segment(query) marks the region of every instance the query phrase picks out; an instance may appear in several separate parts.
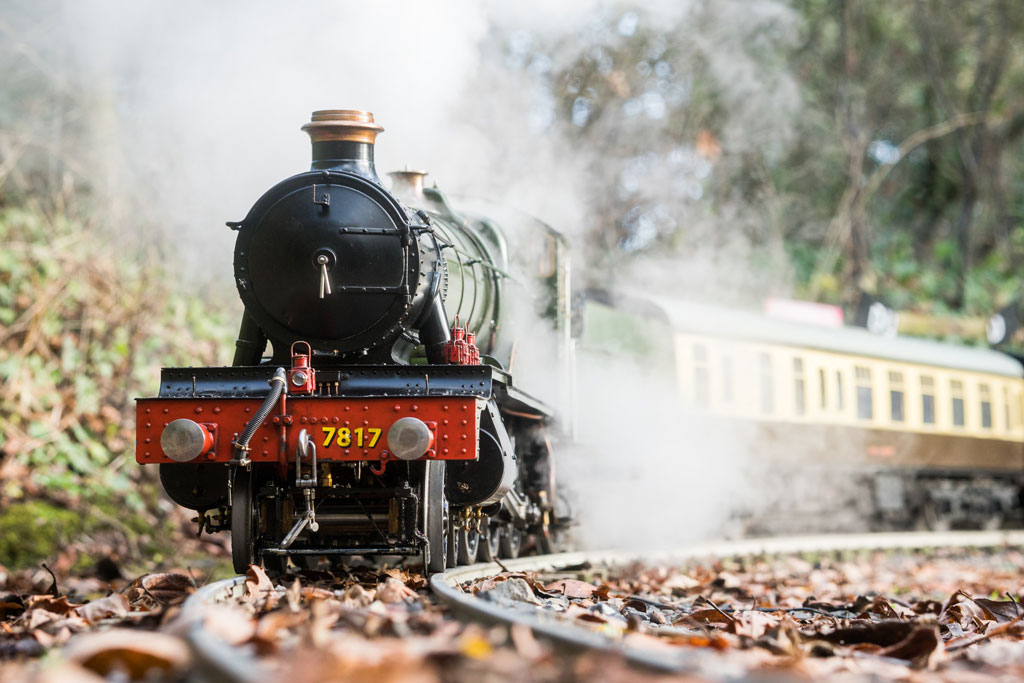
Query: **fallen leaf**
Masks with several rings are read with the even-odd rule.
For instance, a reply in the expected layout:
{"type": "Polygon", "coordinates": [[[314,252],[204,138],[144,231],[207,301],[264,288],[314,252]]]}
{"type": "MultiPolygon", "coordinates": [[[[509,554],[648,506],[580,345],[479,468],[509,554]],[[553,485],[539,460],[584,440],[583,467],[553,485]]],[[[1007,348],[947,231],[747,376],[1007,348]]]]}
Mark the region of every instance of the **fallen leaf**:
{"type": "Polygon", "coordinates": [[[102,683],[105,679],[93,672],[73,662],[63,661],[47,667],[38,673],[38,677],[34,678],[35,683],[102,683]]]}
{"type": "Polygon", "coordinates": [[[315,587],[307,586],[301,588],[301,597],[305,602],[310,603],[320,601],[333,599],[335,597],[333,592],[321,587],[315,587]]]}
{"type": "Polygon", "coordinates": [[[184,601],[186,597],[196,590],[196,584],[190,576],[176,573],[156,573],[142,576],[133,583],[133,587],[140,589],[160,602],[165,605],[177,605],[184,601]]]}
{"type": "Polygon", "coordinates": [[[582,581],[571,579],[560,579],[544,586],[542,590],[557,595],[563,595],[569,598],[591,598],[598,589],[598,586],[582,581]]]}
{"type": "Polygon", "coordinates": [[[509,635],[517,652],[522,656],[529,660],[535,660],[539,659],[547,653],[546,648],[540,644],[534,636],[531,629],[527,625],[517,623],[509,627],[509,635]]]}
{"type": "Polygon", "coordinates": [[[384,570],[384,574],[397,579],[401,581],[410,588],[417,590],[427,587],[427,579],[422,573],[412,573],[400,568],[395,567],[384,570]]]}
{"type": "Polygon", "coordinates": [[[459,640],[458,647],[460,653],[472,659],[487,659],[493,654],[494,648],[479,628],[469,628],[462,635],[459,640]]]}
{"type": "Polygon", "coordinates": [[[401,580],[389,576],[385,582],[377,588],[376,598],[385,603],[395,603],[402,602],[416,598],[416,592],[407,587],[401,580]]]}
{"type": "Polygon", "coordinates": [[[251,565],[246,573],[245,588],[247,596],[255,598],[263,597],[267,593],[273,590],[274,585],[260,565],[251,565]]]}
{"type": "Polygon", "coordinates": [[[27,626],[28,630],[34,630],[49,622],[62,620],[64,616],[42,609],[35,609],[28,613],[27,626]]]}
{"type": "Polygon", "coordinates": [[[156,676],[166,676],[185,669],[190,660],[188,647],[178,638],[166,634],[124,629],[111,629],[106,631],[83,634],[72,640],[62,651],[65,658],[102,676],[125,675],[135,680],[156,676]]]}
{"type": "Polygon", "coordinates": [[[884,647],[896,645],[909,636],[917,626],[914,622],[888,619],[874,622],[868,621],[858,621],[852,622],[847,626],[828,631],[814,634],[817,638],[842,645],[853,645],[867,643],[884,647]]]}
{"type": "Polygon", "coordinates": [[[309,615],[303,612],[295,612],[278,610],[265,615],[260,619],[255,631],[255,637],[268,643],[274,641],[280,636],[282,631],[286,631],[309,621],[309,615]]]}
{"type": "Polygon", "coordinates": [[[376,590],[368,590],[358,584],[354,584],[346,589],[341,598],[342,605],[348,608],[364,608],[373,603],[376,598],[376,590]]]}
{"type": "Polygon", "coordinates": [[[718,610],[712,609],[701,609],[693,612],[687,615],[692,620],[702,624],[706,624],[710,623],[717,624],[728,625],[732,624],[734,620],[729,617],[718,610]]]}
{"type": "Polygon", "coordinates": [[[660,587],[662,591],[666,591],[674,595],[681,596],[685,596],[689,591],[702,585],[700,582],[685,574],[679,573],[675,573],[662,583],[660,587]]]}
{"type": "Polygon", "coordinates": [[[62,615],[67,615],[82,605],[69,603],[67,596],[63,596],[56,598],[46,595],[30,596],[25,603],[25,609],[44,609],[50,612],[62,615]]]}
{"type": "Polygon", "coordinates": [[[908,661],[913,668],[933,670],[944,654],[944,646],[938,630],[935,626],[918,625],[905,639],[894,645],[883,649],[878,652],[879,656],[890,657],[908,661]]]}
{"type": "Polygon", "coordinates": [[[21,615],[26,610],[26,604],[18,595],[10,594],[0,600],[0,620],[21,615]]]}
{"type": "Polygon", "coordinates": [[[245,588],[245,597],[257,610],[268,611],[274,608],[280,600],[273,583],[262,568],[256,565],[251,565],[246,573],[245,588]]]}
{"type": "Polygon", "coordinates": [[[104,598],[98,599],[76,608],[76,613],[88,622],[94,624],[102,619],[123,617],[128,614],[130,606],[126,597],[118,592],[104,598]]]}
{"type": "Polygon", "coordinates": [[[1018,603],[1011,601],[998,601],[982,598],[971,598],[972,601],[984,610],[988,618],[1001,623],[1005,623],[1016,619],[1024,614],[1024,609],[1018,603]]]}
{"type": "Polygon", "coordinates": [[[202,622],[206,631],[228,644],[235,646],[248,642],[256,634],[257,623],[243,606],[228,604],[213,604],[203,606],[202,622]]]}
{"type": "Polygon", "coordinates": [[[771,628],[776,627],[779,623],[779,617],[768,613],[757,611],[744,611],[735,615],[736,623],[734,632],[738,635],[744,635],[756,640],[761,637],[771,628]]]}
{"type": "Polygon", "coordinates": [[[301,582],[297,576],[291,585],[286,591],[285,597],[287,601],[288,607],[291,612],[296,612],[300,611],[302,594],[301,589],[301,582]]]}

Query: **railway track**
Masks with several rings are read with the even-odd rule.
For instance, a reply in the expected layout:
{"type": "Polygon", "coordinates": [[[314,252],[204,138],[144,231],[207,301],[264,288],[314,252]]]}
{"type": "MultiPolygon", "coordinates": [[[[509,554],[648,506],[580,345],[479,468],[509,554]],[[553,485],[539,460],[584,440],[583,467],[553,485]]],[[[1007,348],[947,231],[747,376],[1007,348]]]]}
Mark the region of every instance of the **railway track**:
{"type": "MultiPolygon", "coordinates": [[[[449,607],[460,618],[491,624],[519,625],[528,628],[539,638],[571,651],[598,651],[616,653],[635,665],[668,672],[701,671],[710,654],[688,648],[652,649],[632,646],[617,635],[584,628],[560,619],[556,613],[538,608],[512,608],[478,597],[463,589],[466,584],[491,577],[505,571],[569,577],[582,571],[622,567],[641,559],[646,565],[677,566],[681,563],[710,558],[723,560],[762,557],[781,557],[807,554],[864,551],[990,548],[1024,546],[1024,531],[993,531],[989,532],[926,532],[787,537],[701,543],[679,550],[640,554],[634,551],[587,551],[538,556],[454,568],[431,577],[429,585],[436,599],[449,607]]],[[[229,603],[243,593],[245,576],[238,576],[207,585],[192,595],[183,606],[182,622],[187,630],[187,639],[194,652],[200,680],[246,681],[267,675],[259,661],[252,655],[224,643],[206,630],[203,618],[205,606],[216,603],[229,603]]]]}

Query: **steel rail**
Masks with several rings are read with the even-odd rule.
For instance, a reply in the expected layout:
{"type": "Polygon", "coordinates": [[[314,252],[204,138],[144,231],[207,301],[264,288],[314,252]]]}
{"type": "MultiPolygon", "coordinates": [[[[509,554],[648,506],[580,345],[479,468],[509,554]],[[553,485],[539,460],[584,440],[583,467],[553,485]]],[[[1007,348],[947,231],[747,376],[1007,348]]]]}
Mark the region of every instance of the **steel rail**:
{"type": "MultiPolygon", "coordinates": [[[[586,566],[612,569],[637,561],[650,565],[677,563],[707,558],[719,559],[781,556],[805,553],[953,548],[991,548],[1024,545],[1024,531],[964,532],[929,532],[785,537],[701,543],[683,549],[652,552],[614,550],[571,552],[521,558],[454,568],[430,578],[430,587],[437,599],[451,608],[460,617],[491,624],[520,625],[528,628],[538,637],[572,651],[598,650],[618,653],[634,664],[662,671],[703,673],[721,678],[721,660],[705,649],[685,648],[654,650],[637,647],[623,641],[619,635],[611,635],[573,625],[561,619],[557,613],[524,604],[524,609],[511,609],[466,592],[460,587],[465,583],[492,577],[503,571],[542,572],[570,571],[586,566]]],[[[205,627],[206,607],[212,604],[229,603],[243,595],[245,576],[237,576],[206,585],[191,595],[183,604],[179,620],[194,658],[194,665],[188,680],[239,683],[265,679],[271,674],[248,649],[230,645],[205,627]]]]}
{"type": "Polygon", "coordinates": [[[208,630],[205,625],[206,607],[212,604],[229,602],[243,595],[246,576],[239,575],[203,586],[184,601],[178,620],[183,629],[184,638],[193,655],[193,664],[187,678],[189,682],[232,683],[249,683],[253,681],[268,680],[270,673],[258,662],[249,649],[233,646],[208,630]]]}
{"type": "Polygon", "coordinates": [[[646,553],[616,550],[566,553],[506,560],[502,564],[486,563],[454,568],[431,577],[430,586],[436,597],[461,617],[490,624],[520,625],[529,628],[537,637],[573,651],[596,650],[618,653],[631,663],[662,671],[720,674],[720,661],[704,649],[682,648],[658,650],[631,645],[620,637],[573,625],[560,618],[557,613],[524,604],[523,609],[513,609],[476,596],[462,589],[463,584],[494,576],[506,570],[528,572],[567,571],[584,566],[611,568],[624,566],[637,561],[650,565],[676,563],[706,558],[744,558],[808,553],[889,550],[917,550],[947,548],[992,548],[1024,545],[1024,531],[957,532],[924,532],[784,537],[701,543],[683,549],[646,553]]]}

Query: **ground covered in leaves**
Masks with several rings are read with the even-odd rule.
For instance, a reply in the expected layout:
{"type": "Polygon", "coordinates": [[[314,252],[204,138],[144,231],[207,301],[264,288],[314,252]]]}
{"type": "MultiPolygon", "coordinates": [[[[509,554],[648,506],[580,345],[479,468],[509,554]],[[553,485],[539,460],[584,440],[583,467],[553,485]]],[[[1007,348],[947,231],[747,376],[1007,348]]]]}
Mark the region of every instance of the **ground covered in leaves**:
{"type": "Polygon", "coordinates": [[[540,609],[621,640],[639,652],[679,649],[679,663],[704,678],[758,676],[900,680],[1021,680],[1024,676],[1024,606],[1018,602],[1024,590],[1024,554],[1016,550],[894,554],[890,553],[750,560],[740,563],[706,563],[675,569],[636,566],[610,573],[586,568],[561,577],[506,573],[465,587],[480,596],[514,608],[540,609]]]}
{"type": "MultiPolygon", "coordinates": [[[[579,628],[596,630],[638,651],[674,652],[685,671],[672,675],[692,680],[1019,680],[1024,674],[1024,609],[1017,601],[1024,588],[1024,554],[1012,549],[986,552],[889,553],[751,560],[741,563],[705,562],[678,568],[635,566],[613,571],[584,567],[552,575],[504,573],[463,588],[515,610],[544,611],[579,628]]],[[[568,653],[535,638],[525,627],[484,627],[458,621],[430,597],[423,575],[401,569],[310,572],[274,580],[254,567],[238,599],[183,612],[181,605],[197,586],[188,571],[151,574],[132,581],[52,577],[46,570],[0,574],[0,681],[127,680],[237,680],[474,681],[655,680],[669,674],[641,670],[615,654],[568,653]]]]}

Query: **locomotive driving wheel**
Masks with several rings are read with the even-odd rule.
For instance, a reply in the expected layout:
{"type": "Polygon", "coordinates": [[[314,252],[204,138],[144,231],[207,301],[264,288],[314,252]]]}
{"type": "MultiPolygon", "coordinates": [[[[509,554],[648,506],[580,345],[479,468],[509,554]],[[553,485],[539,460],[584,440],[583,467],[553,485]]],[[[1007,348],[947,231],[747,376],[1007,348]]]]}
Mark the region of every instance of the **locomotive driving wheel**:
{"type": "Polygon", "coordinates": [[[445,493],[445,461],[427,461],[425,465],[424,482],[425,528],[427,543],[425,554],[425,565],[429,573],[443,572],[448,566],[454,566],[457,558],[457,535],[453,533],[449,506],[445,493]]]}
{"type": "Polygon", "coordinates": [[[287,562],[287,557],[274,555],[259,555],[259,537],[261,529],[261,520],[266,518],[270,526],[280,517],[273,501],[265,501],[266,514],[261,514],[261,507],[255,496],[255,475],[251,468],[236,467],[232,473],[231,502],[231,541],[233,569],[240,574],[247,572],[250,565],[259,563],[261,558],[266,569],[271,571],[284,572],[287,562]]]}
{"type": "Polygon", "coordinates": [[[253,501],[253,475],[251,469],[236,466],[232,473],[231,500],[231,545],[233,568],[236,573],[243,574],[247,572],[250,565],[256,563],[255,542],[257,532],[253,501]]]}
{"type": "Polygon", "coordinates": [[[549,524],[543,523],[536,526],[533,534],[537,544],[539,554],[551,554],[557,551],[560,544],[549,524]]]}
{"type": "Polygon", "coordinates": [[[457,560],[459,565],[469,565],[473,564],[477,561],[480,545],[480,541],[481,533],[476,529],[463,526],[459,531],[458,536],[457,560]]]}
{"type": "Polygon", "coordinates": [[[514,559],[518,557],[520,552],[523,536],[522,530],[515,526],[511,521],[502,525],[499,543],[499,556],[505,559],[514,559]]]}
{"type": "Polygon", "coordinates": [[[500,544],[501,528],[498,523],[493,521],[489,522],[485,521],[485,530],[482,534],[482,542],[478,547],[478,555],[481,560],[491,562],[499,557],[499,548],[500,544]]]}

